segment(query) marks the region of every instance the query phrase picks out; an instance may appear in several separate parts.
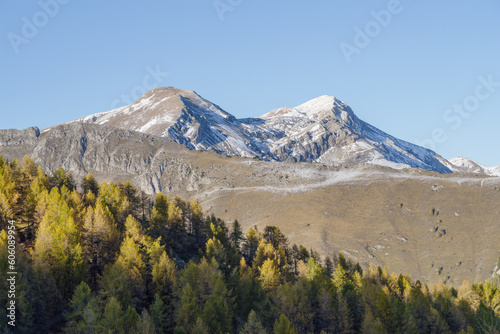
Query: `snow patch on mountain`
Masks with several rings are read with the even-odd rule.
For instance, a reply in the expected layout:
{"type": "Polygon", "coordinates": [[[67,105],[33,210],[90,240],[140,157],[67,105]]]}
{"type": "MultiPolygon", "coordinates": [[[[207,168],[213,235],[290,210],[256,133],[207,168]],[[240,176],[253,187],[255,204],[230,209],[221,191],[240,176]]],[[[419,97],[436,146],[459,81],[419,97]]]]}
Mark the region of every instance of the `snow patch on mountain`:
{"type": "Polygon", "coordinates": [[[488,167],[480,163],[468,158],[462,157],[458,157],[447,160],[451,163],[451,169],[455,172],[466,172],[483,174],[500,177],[500,166],[488,167]]]}

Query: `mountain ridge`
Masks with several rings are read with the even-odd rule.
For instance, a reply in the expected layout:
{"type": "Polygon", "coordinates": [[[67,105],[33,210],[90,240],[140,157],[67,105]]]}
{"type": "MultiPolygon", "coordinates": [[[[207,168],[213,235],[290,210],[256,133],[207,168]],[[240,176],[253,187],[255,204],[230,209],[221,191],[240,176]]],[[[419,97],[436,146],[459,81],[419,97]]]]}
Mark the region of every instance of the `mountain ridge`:
{"type": "Polygon", "coordinates": [[[171,87],[159,87],[148,92],[128,106],[80,118],[66,123],[80,122],[114,126],[121,128],[169,138],[192,149],[217,152],[223,154],[259,158],[264,160],[283,161],[320,162],[335,165],[358,163],[365,163],[389,166],[393,168],[420,168],[448,174],[452,171],[435,152],[394,137],[375,127],[359,119],[346,103],[332,96],[324,95],[306,102],[294,108],[279,108],[266,113],[259,117],[238,119],[215,104],[203,98],[195,92],[171,87]]]}

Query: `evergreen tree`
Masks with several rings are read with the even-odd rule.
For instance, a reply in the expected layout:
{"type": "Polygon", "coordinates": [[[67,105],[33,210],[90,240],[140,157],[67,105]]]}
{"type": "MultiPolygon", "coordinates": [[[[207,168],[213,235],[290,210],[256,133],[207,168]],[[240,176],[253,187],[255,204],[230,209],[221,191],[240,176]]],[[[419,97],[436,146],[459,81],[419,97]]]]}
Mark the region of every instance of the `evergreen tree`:
{"type": "Polygon", "coordinates": [[[260,242],[262,238],[262,234],[258,232],[257,228],[252,228],[250,227],[247,232],[246,235],[246,240],[243,246],[243,248],[242,252],[248,264],[253,264],[253,260],[258,247],[260,242]]]}
{"type": "Polygon", "coordinates": [[[86,194],[90,191],[93,195],[97,197],[99,193],[99,185],[97,181],[93,175],[91,174],[86,174],[82,179],[81,183],[81,187],[83,191],[84,194],[86,194]]]}
{"type": "Polygon", "coordinates": [[[131,237],[125,237],[120,248],[120,253],[117,260],[117,264],[121,265],[125,270],[129,277],[131,282],[133,291],[132,295],[136,306],[143,306],[146,296],[146,266],[141,253],[139,247],[131,237]]]}
{"type": "Polygon", "coordinates": [[[54,171],[53,175],[49,180],[50,188],[56,187],[60,189],[64,186],[65,187],[71,191],[75,188],[76,188],[72,173],[70,172],[66,173],[64,169],[61,167],[54,171]]]}
{"type": "Polygon", "coordinates": [[[318,302],[318,306],[316,316],[316,326],[317,330],[321,330],[329,333],[333,333],[337,332],[337,325],[336,327],[337,320],[335,314],[337,313],[332,296],[327,290],[323,288],[319,293],[317,298],[318,302]]]}
{"type": "Polygon", "coordinates": [[[338,300],[339,302],[337,319],[338,317],[338,332],[344,334],[350,334],[355,333],[354,326],[354,322],[353,317],[346,298],[340,293],[338,293],[338,300]]]}
{"type": "Polygon", "coordinates": [[[110,211],[102,202],[97,201],[95,209],[88,207],[84,219],[85,250],[90,264],[90,269],[92,282],[95,286],[97,275],[101,273],[105,264],[112,263],[116,256],[119,244],[120,235],[113,217],[110,211]]]}
{"type": "MultiPolygon", "coordinates": [[[[171,260],[164,250],[162,254],[156,263],[154,263],[152,271],[152,280],[151,289],[152,293],[155,293],[155,297],[162,298],[163,302],[162,301],[163,314],[169,319],[173,319],[175,312],[175,308],[178,302],[176,291],[178,285],[177,270],[175,264],[172,259],[171,260]]],[[[167,323],[162,324],[162,328],[170,328],[173,326],[173,322],[169,320],[167,323]]]]}
{"type": "Polygon", "coordinates": [[[213,292],[204,305],[200,315],[201,318],[210,330],[211,333],[228,333],[232,331],[232,325],[231,321],[232,317],[232,306],[229,292],[223,280],[219,277],[214,283],[213,292]]]}
{"type": "Polygon", "coordinates": [[[243,233],[243,232],[239,223],[236,219],[233,224],[232,233],[231,231],[230,239],[231,245],[233,245],[238,250],[240,249],[240,245],[243,240],[244,240],[243,233]]]}
{"type": "MultiPolygon", "coordinates": [[[[15,282],[16,286],[15,296],[16,306],[16,329],[20,332],[30,332],[32,331],[43,332],[47,331],[49,321],[53,316],[61,311],[59,294],[54,284],[52,279],[32,266],[30,259],[26,257],[19,245],[17,240],[15,249],[16,257],[16,269],[17,273],[15,282]]],[[[0,289],[3,293],[0,294],[0,305],[7,308],[11,300],[9,296],[10,286],[8,279],[11,279],[10,271],[12,271],[10,267],[12,257],[9,258],[12,247],[10,247],[15,239],[15,234],[8,234],[6,230],[0,230],[0,289]]],[[[6,323],[11,320],[5,316],[0,317],[0,332],[7,333],[13,328],[6,323]]],[[[9,311],[3,312],[6,316],[9,311]]]]}
{"type": "Polygon", "coordinates": [[[49,180],[47,176],[41,167],[37,167],[36,175],[32,182],[31,181],[30,189],[32,193],[36,198],[37,202],[40,198],[40,197],[45,190],[49,191],[49,180]]]}
{"type": "Polygon", "coordinates": [[[367,311],[364,318],[361,328],[361,333],[366,334],[382,334],[387,333],[387,332],[381,322],[380,319],[374,317],[371,311],[367,311]]]}
{"type": "Polygon", "coordinates": [[[92,295],[90,288],[85,282],[81,282],[76,288],[73,296],[70,301],[70,311],[65,315],[67,322],[65,326],[64,332],[73,334],[88,333],[98,333],[98,318],[100,313],[96,299],[92,295]]]}
{"type": "Polygon", "coordinates": [[[299,251],[297,257],[298,260],[303,260],[301,261],[307,262],[311,256],[310,255],[309,251],[305,247],[301,245],[299,249],[299,251]]]}
{"type": "Polygon", "coordinates": [[[177,314],[177,324],[187,332],[191,331],[196,318],[199,316],[212,332],[214,328],[224,332],[231,331],[232,325],[233,302],[230,292],[225,283],[223,273],[219,270],[219,266],[213,258],[209,263],[204,257],[198,265],[192,261],[185,267],[181,277],[182,291],[180,298],[180,303],[177,314]]]}
{"type": "Polygon", "coordinates": [[[290,321],[283,313],[275,323],[274,326],[274,334],[297,334],[297,332],[293,325],[290,321]]]}
{"type": "Polygon", "coordinates": [[[299,254],[299,249],[297,245],[295,243],[291,248],[289,252],[291,271],[292,269],[292,273],[296,275],[298,273],[297,269],[297,265],[299,260],[298,258],[299,254]]]}
{"type": "Polygon", "coordinates": [[[164,304],[160,295],[156,294],[153,302],[150,306],[150,310],[149,312],[151,316],[151,320],[154,327],[158,333],[162,333],[169,332],[171,327],[173,324],[172,318],[170,314],[168,314],[164,304]]]}
{"type": "Polygon", "coordinates": [[[405,321],[403,327],[403,331],[404,333],[413,334],[418,334],[420,333],[419,330],[417,323],[414,316],[412,315],[410,315],[405,321]]]}
{"type": "Polygon", "coordinates": [[[259,269],[260,275],[260,281],[262,286],[265,291],[271,291],[277,287],[278,287],[281,281],[281,276],[278,267],[272,259],[266,259],[262,265],[259,269]]]}
{"type": "Polygon", "coordinates": [[[202,211],[202,207],[196,199],[192,199],[189,204],[190,216],[190,224],[189,231],[192,235],[194,239],[195,247],[200,248],[205,244],[205,240],[207,237],[206,233],[206,229],[204,225],[204,220],[202,211]]]}
{"type": "Polygon", "coordinates": [[[154,263],[152,273],[152,291],[158,293],[167,297],[172,298],[172,295],[177,284],[177,270],[175,264],[172,259],[170,259],[164,250],[162,254],[156,263],[154,263]]]}
{"type": "Polygon", "coordinates": [[[12,167],[7,164],[2,158],[3,164],[0,165],[0,229],[7,229],[7,222],[15,218],[16,214],[16,206],[18,202],[22,195],[17,191],[17,187],[15,182],[13,179],[13,172],[12,167]]]}
{"type": "Polygon", "coordinates": [[[106,304],[104,310],[102,317],[99,322],[98,326],[101,333],[111,333],[122,334],[129,333],[131,328],[135,328],[137,324],[140,320],[140,318],[136,311],[132,307],[128,306],[125,311],[122,309],[122,305],[120,303],[115,297],[111,297],[106,304]]]}
{"type": "Polygon", "coordinates": [[[152,209],[149,223],[149,227],[151,234],[153,238],[161,237],[166,241],[167,233],[168,210],[170,199],[162,193],[157,193],[155,200],[155,204],[152,209]]]}
{"type": "Polygon", "coordinates": [[[136,187],[134,187],[130,181],[128,181],[124,183],[119,183],[118,186],[119,187],[129,203],[130,203],[130,208],[131,212],[135,217],[139,217],[140,212],[141,208],[141,200],[138,194],[138,191],[136,187]]]}
{"type": "Polygon", "coordinates": [[[32,253],[34,262],[37,267],[51,275],[54,279],[61,292],[64,299],[69,298],[77,284],[79,284],[84,278],[87,270],[84,253],[81,244],[81,235],[77,226],[72,216],[72,213],[69,207],[62,197],[58,188],[53,188],[50,194],[44,216],[37,231],[37,238],[32,253]]]}
{"type": "Polygon", "coordinates": [[[280,230],[280,229],[275,226],[266,226],[264,230],[263,236],[266,241],[271,244],[274,248],[278,248],[280,245],[282,249],[286,250],[288,246],[288,242],[286,237],[284,235],[280,230]]]}
{"type": "Polygon", "coordinates": [[[261,285],[252,268],[246,265],[246,261],[242,257],[239,269],[239,278],[235,290],[236,299],[235,308],[235,314],[239,322],[243,323],[251,311],[257,312],[259,316],[263,314],[266,301],[266,295],[261,285]]]}
{"type": "Polygon", "coordinates": [[[141,334],[156,334],[157,332],[156,328],[151,317],[146,309],[144,309],[141,314],[140,318],[135,329],[134,333],[141,334]]]}
{"type": "Polygon", "coordinates": [[[283,285],[277,289],[271,300],[274,307],[276,315],[283,314],[293,323],[295,329],[300,333],[314,332],[314,322],[315,311],[313,308],[313,301],[310,295],[310,284],[308,280],[302,277],[294,283],[288,283],[283,285]]]}
{"type": "Polygon", "coordinates": [[[101,205],[107,207],[117,225],[117,227],[120,231],[124,231],[124,224],[127,217],[132,213],[133,209],[132,205],[129,201],[120,187],[112,182],[108,183],[104,181],[99,188],[99,195],[98,199],[103,204],[101,205]]]}
{"type": "Polygon", "coordinates": [[[328,276],[331,277],[333,277],[332,276],[334,269],[333,263],[330,257],[327,256],[325,259],[325,270],[328,276]]]}
{"type": "Polygon", "coordinates": [[[199,315],[198,303],[197,300],[196,291],[189,283],[184,286],[181,294],[180,303],[177,313],[176,320],[177,324],[181,327],[187,332],[190,332],[197,319],[199,315]]]}
{"type": "Polygon", "coordinates": [[[495,334],[500,333],[500,319],[491,308],[489,308],[482,303],[481,303],[478,309],[477,314],[476,327],[479,333],[493,333],[495,334]]]}
{"type": "Polygon", "coordinates": [[[196,323],[195,323],[191,333],[194,334],[208,334],[212,332],[213,333],[223,333],[221,332],[210,331],[209,327],[207,326],[201,318],[197,318],[196,323]]]}
{"type": "Polygon", "coordinates": [[[252,310],[249,314],[247,322],[245,324],[240,332],[240,334],[265,334],[267,333],[265,329],[255,311],[252,310]]]}
{"type": "Polygon", "coordinates": [[[106,301],[110,300],[111,298],[115,298],[123,306],[133,305],[134,292],[132,279],[128,274],[126,268],[119,263],[115,263],[106,265],[103,274],[100,278],[99,284],[100,290],[99,296],[101,300],[106,301]]]}

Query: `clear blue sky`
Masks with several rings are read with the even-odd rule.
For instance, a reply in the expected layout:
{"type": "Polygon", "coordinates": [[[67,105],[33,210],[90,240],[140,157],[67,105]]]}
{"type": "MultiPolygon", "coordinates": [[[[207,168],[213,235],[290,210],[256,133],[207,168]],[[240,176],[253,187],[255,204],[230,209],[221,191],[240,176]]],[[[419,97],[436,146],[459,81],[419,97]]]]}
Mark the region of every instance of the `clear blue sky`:
{"type": "Polygon", "coordinates": [[[333,95],[349,104],[360,118],[399,138],[422,144],[424,140],[446,158],[465,155],[487,165],[500,165],[500,84],[483,84],[478,77],[500,83],[500,1],[431,0],[368,1],[321,0],[311,1],[277,0],[218,0],[219,12],[215,9],[213,0],[109,1],[48,0],[26,1],[0,2],[1,55],[0,68],[1,128],[45,127],[126,104],[125,95],[137,95],[140,90],[152,86],[171,86],[193,90],[239,118],[258,116],[278,107],[295,106],[320,95],[333,95]],[[162,72],[154,78],[147,73],[157,68],[162,72]],[[466,105],[461,114],[453,105],[466,105]],[[377,21],[373,12],[380,13],[377,21]]]}

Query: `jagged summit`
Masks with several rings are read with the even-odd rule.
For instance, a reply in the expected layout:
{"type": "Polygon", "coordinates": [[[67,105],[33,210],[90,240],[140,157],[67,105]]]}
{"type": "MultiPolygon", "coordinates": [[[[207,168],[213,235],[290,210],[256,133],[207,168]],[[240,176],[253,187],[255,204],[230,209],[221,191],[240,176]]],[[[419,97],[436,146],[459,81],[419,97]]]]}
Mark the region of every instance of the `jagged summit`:
{"type": "Polygon", "coordinates": [[[225,154],[279,161],[320,161],[324,163],[337,165],[342,164],[363,163],[384,165],[396,168],[414,167],[446,173],[452,171],[440,161],[447,161],[429,150],[398,139],[360,120],[346,103],[332,96],[324,95],[311,100],[293,108],[279,108],[255,118],[238,119],[218,106],[200,96],[196,92],[172,87],[160,87],[149,91],[130,105],[106,112],[92,115],[73,121],[108,125],[169,138],[192,149],[201,150],[210,150],[225,154]]]}

